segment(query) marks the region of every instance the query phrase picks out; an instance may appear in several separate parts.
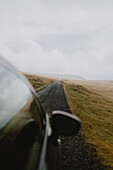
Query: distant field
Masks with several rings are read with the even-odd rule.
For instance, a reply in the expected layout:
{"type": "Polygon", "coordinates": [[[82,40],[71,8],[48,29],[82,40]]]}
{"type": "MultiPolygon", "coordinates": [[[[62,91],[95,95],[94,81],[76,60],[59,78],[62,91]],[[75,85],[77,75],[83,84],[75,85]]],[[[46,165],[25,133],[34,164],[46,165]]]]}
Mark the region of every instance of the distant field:
{"type": "Polygon", "coordinates": [[[89,143],[93,144],[101,161],[102,165],[108,165],[112,170],[113,168],[113,81],[77,81],[65,80],[63,81],[65,90],[69,105],[70,105],[72,112],[80,117],[82,121],[82,126],[83,132],[87,138],[86,137],[86,142],[89,143]]]}
{"type": "Polygon", "coordinates": [[[23,75],[27,77],[27,78],[30,82],[36,91],[43,87],[56,81],[58,79],[54,78],[43,76],[38,75],[29,73],[22,72],[23,75]]]}

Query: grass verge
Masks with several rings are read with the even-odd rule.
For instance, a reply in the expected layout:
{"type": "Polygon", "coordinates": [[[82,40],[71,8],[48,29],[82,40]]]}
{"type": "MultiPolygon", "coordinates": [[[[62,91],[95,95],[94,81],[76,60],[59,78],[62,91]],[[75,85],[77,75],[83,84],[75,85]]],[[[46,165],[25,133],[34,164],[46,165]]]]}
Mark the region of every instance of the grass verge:
{"type": "Polygon", "coordinates": [[[78,83],[71,84],[71,83],[64,82],[64,87],[67,99],[71,109],[72,113],[77,115],[82,121],[82,130],[86,137],[86,142],[94,145],[95,148],[97,152],[99,158],[102,164],[109,167],[111,169],[113,169],[113,101],[109,98],[102,95],[95,90],[90,90],[82,85],[78,83]]]}

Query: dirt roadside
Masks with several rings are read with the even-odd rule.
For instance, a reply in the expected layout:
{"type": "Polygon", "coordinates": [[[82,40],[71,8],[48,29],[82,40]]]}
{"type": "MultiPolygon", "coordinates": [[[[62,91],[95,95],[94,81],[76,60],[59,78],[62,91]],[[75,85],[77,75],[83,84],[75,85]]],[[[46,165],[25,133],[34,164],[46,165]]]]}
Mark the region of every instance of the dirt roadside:
{"type": "MultiPolygon", "coordinates": [[[[98,170],[109,169],[109,167],[105,167],[101,165],[99,159],[98,159],[96,151],[93,145],[85,143],[84,138],[85,140],[85,137],[82,132],[82,128],[81,130],[77,136],[66,137],[62,136],[61,138],[62,146],[61,155],[62,169],[65,170],[98,170]]],[[[45,110],[46,113],[47,111],[50,115],[51,114],[53,110],[60,110],[65,111],[71,113],[70,109],[68,105],[64,91],[63,86],[60,81],[57,81],[57,82],[50,85],[45,88],[44,88],[37,93],[40,101],[45,110]]]]}

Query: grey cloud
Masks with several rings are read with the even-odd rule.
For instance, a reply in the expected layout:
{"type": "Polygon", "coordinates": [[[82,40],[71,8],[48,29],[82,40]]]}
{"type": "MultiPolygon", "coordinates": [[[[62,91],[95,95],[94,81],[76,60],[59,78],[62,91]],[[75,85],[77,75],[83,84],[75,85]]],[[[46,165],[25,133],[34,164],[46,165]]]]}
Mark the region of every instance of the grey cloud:
{"type": "Polygon", "coordinates": [[[112,11],[113,1],[111,0],[96,1],[84,0],[69,0],[58,0],[56,1],[48,0],[48,3],[40,0],[39,1],[33,0],[34,1],[28,0],[29,1],[23,0],[17,1],[11,0],[10,2],[7,0],[1,0],[0,11],[1,11],[0,20],[1,27],[0,28],[0,53],[13,63],[18,68],[26,71],[38,73],[39,72],[70,73],[84,76],[89,78],[100,79],[113,79],[113,72],[112,68],[113,62],[113,51],[112,47],[113,43],[113,9],[112,11]]]}

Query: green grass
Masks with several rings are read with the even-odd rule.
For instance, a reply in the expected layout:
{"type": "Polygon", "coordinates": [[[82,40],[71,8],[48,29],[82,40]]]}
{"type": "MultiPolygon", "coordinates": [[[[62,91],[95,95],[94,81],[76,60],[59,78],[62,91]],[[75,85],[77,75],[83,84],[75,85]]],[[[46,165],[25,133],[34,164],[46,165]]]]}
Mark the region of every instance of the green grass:
{"type": "Polygon", "coordinates": [[[89,90],[83,86],[81,85],[71,84],[67,84],[67,82],[64,86],[69,105],[70,105],[71,109],[73,113],[74,114],[78,115],[82,121],[82,128],[83,132],[87,138],[85,142],[90,143],[94,145],[97,151],[98,157],[99,157],[101,162],[103,165],[107,165],[111,167],[112,170],[113,166],[113,101],[108,98],[106,98],[102,95],[93,91],[89,90]]]}

